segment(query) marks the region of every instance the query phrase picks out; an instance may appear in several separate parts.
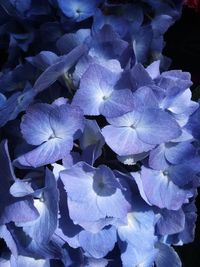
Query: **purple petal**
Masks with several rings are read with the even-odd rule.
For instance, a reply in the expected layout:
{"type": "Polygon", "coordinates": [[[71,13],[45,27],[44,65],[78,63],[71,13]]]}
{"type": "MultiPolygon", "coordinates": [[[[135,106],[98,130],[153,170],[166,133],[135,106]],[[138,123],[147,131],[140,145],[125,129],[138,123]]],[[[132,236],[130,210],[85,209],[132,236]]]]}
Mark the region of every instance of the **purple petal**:
{"type": "Polygon", "coordinates": [[[143,193],[141,195],[145,194],[145,196],[148,200],[148,202],[159,207],[160,208],[166,208],[170,210],[178,210],[187,199],[189,196],[188,191],[182,189],[177,186],[171,181],[167,175],[160,171],[153,170],[143,167],[141,173],[141,177],[135,176],[134,177],[134,173],[132,174],[139,188],[140,191],[140,187],[143,193]]]}
{"type": "Polygon", "coordinates": [[[106,228],[97,233],[92,233],[85,231],[81,231],[79,234],[79,241],[81,246],[90,257],[99,258],[99,259],[107,255],[114,247],[117,240],[116,229],[113,227],[111,227],[107,229],[106,228]]]}
{"type": "Polygon", "coordinates": [[[54,83],[60,76],[68,71],[83,54],[85,53],[86,49],[84,46],[79,46],[74,49],[68,54],[64,56],[61,57],[59,61],[52,65],[47,68],[36,81],[33,88],[34,89],[36,93],[38,93],[44,90],[54,83]]]}
{"type": "Polygon", "coordinates": [[[180,128],[176,121],[168,114],[167,113],[157,109],[148,109],[143,113],[140,121],[136,127],[136,130],[139,138],[145,143],[154,145],[169,141],[179,136],[180,136],[181,132],[180,128]]]}
{"type": "Polygon", "coordinates": [[[85,115],[100,115],[100,111],[99,109],[104,100],[110,96],[114,89],[114,86],[118,79],[119,79],[119,75],[116,74],[101,66],[96,64],[92,64],[83,75],[81,79],[80,86],[80,88],[76,93],[73,99],[73,103],[74,105],[78,105],[83,110],[85,115]]]}
{"type": "Polygon", "coordinates": [[[154,146],[149,144],[147,144],[141,141],[138,136],[136,130],[131,128],[132,127],[115,127],[111,125],[107,126],[102,129],[102,133],[104,137],[106,142],[111,149],[120,156],[124,156],[128,155],[137,154],[151,150],[154,146]]]}

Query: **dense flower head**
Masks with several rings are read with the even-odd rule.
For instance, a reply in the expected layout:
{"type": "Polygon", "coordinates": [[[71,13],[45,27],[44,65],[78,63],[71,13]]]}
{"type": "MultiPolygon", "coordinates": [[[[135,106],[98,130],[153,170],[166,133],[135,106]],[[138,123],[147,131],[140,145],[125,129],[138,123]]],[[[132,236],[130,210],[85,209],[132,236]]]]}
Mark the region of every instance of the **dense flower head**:
{"type": "Polygon", "coordinates": [[[172,245],[182,245],[193,241],[196,216],[195,200],[199,186],[200,160],[199,149],[200,129],[199,125],[200,113],[199,103],[193,101],[190,89],[192,84],[189,73],[178,70],[167,70],[170,61],[162,55],[164,33],[181,15],[182,1],[105,1],[101,0],[89,1],[74,0],[18,1],[0,1],[0,47],[8,56],[2,67],[0,75],[0,126],[2,130],[0,137],[0,237],[4,242],[0,257],[0,266],[21,267],[63,267],[68,266],[107,267],[154,267],[181,266],[181,260],[172,245]]]}

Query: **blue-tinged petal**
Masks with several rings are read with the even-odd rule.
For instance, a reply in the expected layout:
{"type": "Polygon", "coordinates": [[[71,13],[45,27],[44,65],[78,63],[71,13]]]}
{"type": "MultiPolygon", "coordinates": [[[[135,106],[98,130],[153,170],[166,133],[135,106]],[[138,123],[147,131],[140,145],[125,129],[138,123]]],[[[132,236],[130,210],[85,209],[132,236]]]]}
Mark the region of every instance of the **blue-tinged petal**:
{"type": "Polygon", "coordinates": [[[15,160],[23,166],[27,166],[38,167],[53,163],[63,158],[69,153],[73,146],[73,139],[71,138],[67,140],[63,140],[58,138],[54,138],[50,140],[49,141],[42,144],[36,148],[20,156],[15,160]]]}
{"type": "Polygon", "coordinates": [[[42,196],[40,199],[36,199],[34,200],[34,204],[37,209],[39,213],[39,217],[36,220],[29,223],[21,224],[18,225],[23,226],[23,231],[34,240],[36,244],[40,246],[44,244],[45,246],[50,241],[53,234],[57,226],[58,208],[58,191],[55,178],[51,172],[50,170],[46,169],[45,186],[44,190],[43,191],[42,196]]]}
{"type": "Polygon", "coordinates": [[[166,156],[165,154],[166,150],[165,144],[162,144],[158,146],[157,147],[150,151],[149,160],[149,165],[152,169],[159,170],[164,170],[169,167],[169,162],[167,161],[166,156]]]}
{"type": "Polygon", "coordinates": [[[96,173],[94,177],[93,186],[93,187],[95,191],[99,197],[97,199],[97,205],[101,211],[105,213],[107,217],[121,218],[123,219],[129,210],[130,210],[131,206],[123,194],[122,188],[120,184],[115,177],[113,172],[108,167],[104,165],[100,165],[96,171],[96,173]],[[108,204],[109,201],[109,206],[108,204]]]}
{"type": "Polygon", "coordinates": [[[142,115],[141,119],[139,122],[136,126],[136,130],[139,138],[145,143],[154,145],[169,141],[181,135],[181,130],[179,126],[172,116],[158,109],[149,109],[147,110],[142,115]]]}
{"type": "Polygon", "coordinates": [[[39,77],[36,81],[33,88],[34,89],[36,93],[38,93],[44,90],[54,83],[60,76],[68,71],[76,62],[86,51],[86,50],[85,46],[82,46],[82,45],[75,48],[68,54],[61,57],[60,60],[56,61],[56,63],[48,67],[39,77]]]}
{"type": "Polygon", "coordinates": [[[137,154],[151,150],[154,146],[149,144],[147,144],[141,141],[138,137],[136,130],[130,127],[115,127],[111,125],[107,126],[106,126],[102,129],[102,133],[108,146],[117,154],[120,156],[124,156],[128,155],[137,154]]]}
{"type": "Polygon", "coordinates": [[[181,70],[171,70],[169,71],[163,72],[156,80],[156,84],[160,87],[167,90],[174,88],[179,88],[183,91],[190,87],[192,85],[190,73],[186,72],[182,72],[181,70]]]}
{"type": "Polygon", "coordinates": [[[95,172],[95,168],[81,162],[82,163],[78,163],[68,170],[65,170],[59,174],[63,183],[68,194],[68,197],[73,201],[79,202],[83,202],[86,198],[86,196],[93,195],[92,187],[93,181],[93,176],[95,172]]]}
{"type": "Polygon", "coordinates": [[[155,16],[151,23],[154,33],[154,37],[155,36],[163,35],[167,30],[173,22],[173,18],[172,17],[168,15],[162,14],[163,15],[159,15],[155,16]]]}
{"type": "Polygon", "coordinates": [[[49,118],[50,114],[53,109],[52,105],[46,104],[36,104],[32,106],[31,106],[27,109],[26,114],[23,116],[21,124],[21,131],[24,138],[27,142],[28,143],[34,145],[39,145],[44,142],[48,140],[49,138],[53,133],[53,132],[49,124],[49,118]]]}
{"type": "Polygon", "coordinates": [[[101,231],[104,227],[111,226],[111,225],[117,227],[120,225],[124,224],[125,219],[118,219],[111,217],[108,217],[101,219],[97,221],[86,222],[81,222],[81,225],[83,229],[89,232],[93,233],[97,233],[101,231]]]}
{"type": "Polygon", "coordinates": [[[132,86],[132,88],[134,91],[139,88],[143,86],[147,86],[152,85],[154,84],[151,77],[150,76],[143,66],[142,64],[138,63],[132,68],[130,74],[132,86]]]}
{"type": "Polygon", "coordinates": [[[116,230],[113,226],[109,228],[105,228],[100,231],[101,232],[95,233],[91,233],[87,231],[81,231],[79,234],[79,241],[82,248],[84,249],[88,256],[100,259],[101,258],[107,255],[114,247],[117,240],[116,230]]]}
{"type": "MultiPolygon", "coordinates": [[[[104,238],[104,233],[106,236],[111,236],[112,240],[116,239],[116,230],[110,229],[110,231],[103,230],[101,234],[101,230],[106,226],[113,222],[112,217],[105,220],[94,222],[87,223],[87,222],[83,224],[83,228],[76,224],[70,219],[68,209],[67,200],[67,196],[65,191],[63,187],[59,181],[60,196],[60,200],[59,204],[60,210],[59,224],[56,230],[55,235],[59,236],[63,241],[68,243],[70,247],[74,248],[83,247],[87,253],[92,253],[93,249],[93,244],[97,254],[98,253],[102,253],[102,251],[106,251],[100,247],[95,247],[95,243],[97,243],[104,238]],[[88,242],[85,242],[85,239],[88,239],[88,242]],[[84,227],[86,231],[83,230],[84,227]]],[[[111,247],[108,243],[107,248],[111,247]]]]}
{"type": "Polygon", "coordinates": [[[33,2],[29,0],[24,3],[24,1],[22,0],[17,1],[11,0],[5,3],[2,3],[7,12],[11,15],[19,17],[17,18],[20,19],[27,19],[33,16],[34,17],[36,17],[42,15],[47,15],[49,12],[49,8],[50,10],[48,3],[45,4],[42,0],[38,3],[37,1],[33,1],[33,2]]]}
{"type": "Polygon", "coordinates": [[[59,38],[56,44],[57,47],[61,54],[66,54],[68,53],[77,46],[82,44],[86,41],[89,36],[90,38],[90,29],[81,29],[74,33],[69,33],[65,34],[59,38]]]}
{"type": "Polygon", "coordinates": [[[64,165],[65,169],[69,169],[75,164],[80,161],[81,161],[81,155],[77,152],[72,152],[66,156],[62,159],[63,167],[64,165]]]}
{"type": "Polygon", "coordinates": [[[31,64],[37,68],[38,68],[43,71],[51,65],[55,64],[58,59],[59,61],[59,57],[54,53],[50,51],[43,51],[33,57],[27,57],[26,60],[31,64]]]}
{"type": "Polygon", "coordinates": [[[133,266],[152,266],[152,264],[156,255],[157,251],[155,248],[155,243],[157,239],[154,232],[155,220],[155,216],[153,212],[140,200],[138,202],[137,198],[133,206],[133,211],[127,215],[127,224],[118,227],[118,233],[119,237],[122,241],[126,242],[127,245],[124,249],[122,245],[122,251],[121,258],[124,266],[130,267],[133,266]]]}
{"type": "Polygon", "coordinates": [[[145,204],[144,207],[140,206],[141,210],[138,209],[138,207],[132,212],[127,214],[127,224],[118,227],[118,233],[121,240],[126,242],[134,246],[139,249],[138,243],[142,241],[141,240],[145,238],[146,238],[146,242],[142,244],[145,248],[146,245],[147,248],[154,247],[154,243],[156,239],[154,232],[155,216],[153,212],[148,210],[147,208],[145,211],[145,204]]]}
{"type": "Polygon", "coordinates": [[[0,108],[0,126],[4,126],[8,121],[16,119],[19,113],[25,110],[33,100],[35,96],[35,95],[32,89],[28,88],[24,88],[26,89],[22,92],[19,92],[15,93],[8,98],[0,108]]]}
{"type": "Polygon", "coordinates": [[[82,226],[83,228],[86,225],[86,229],[88,228],[86,222],[92,222],[100,220],[100,218],[104,218],[105,216],[102,212],[98,210],[97,206],[94,200],[95,198],[92,194],[90,197],[90,202],[88,201],[81,202],[73,201],[69,198],[68,199],[68,205],[69,209],[70,217],[74,222],[76,224],[78,224],[82,226]]]}
{"type": "Polygon", "coordinates": [[[96,221],[108,217],[120,218],[124,218],[130,208],[130,204],[126,200],[122,192],[121,187],[119,183],[112,172],[109,168],[103,165],[96,169],[82,162],[75,165],[70,169],[61,172],[60,175],[62,181],[68,194],[68,201],[69,213],[72,220],[77,223],[96,221]]]}
{"type": "Polygon", "coordinates": [[[109,261],[108,260],[103,258],[101,259],[87,258],[84,267],[105,267],[107,266],[109,261]]]}
{"type": "Polygon", "coordinates": [[[0,263],[1,267],[11,267],[10,259],[10,255],[6,255],[8,254],[4,255],[1,255],[0,259],[0,263]]]}
{"type": "Polygon", "coordinates": [[[81,57],[78,61],[75,67],[75,70],[73,74],[73,78],[74,78],[77,84],[79,84],[79,82],[81,78],[91,64],[97,63],[95,59],[94,60],[91,56],[87,55],[85,55],[81,57]]]}
{"type": "Polygon", "coordinates": [[[182,2],[178,0],[179,1],[173,1],[173,4],[172,1],[168,2],[158,1],[155,2],[154,0],[144,0],[144,2],[148,3],[151,7],[151,8],[155,9],[157,15],[158,14],[168,14],[174,18],[174,19],[179,17],[180,15],[181,5],[182,7],[182,2]]]}
{"type": "Polygon", "coordinates": [[[121,116],[113,118],[107,118],[107,121],[112,125],[116,127],[132,127],[132,126],[137,124],[140,120],[141,116],[141,112],[137,111],[138,108],[142,108],[140,106],[141,102],[137,103],[137,101],[135,101],[136,106],[132,112],[129,112],[121,116]]]}
{"type": "Polygon", "coordinates": [[[0,108],[0,127],[4,126],[10,119],[10,118],[12,115],[16,107],[16,105],[18,97],[20,97],[20,92],[17,92],[12,95],[6,100],[4,102],[0,108]]]}
{"type": "Polygon", "coordinates": [[[136,56],[137,62],[144,63],[146,62],[150,47],[151,47],[151,42],[153,37],[153,33],[151,25],[144,25],[146,26],[141,26],[137,32],[132,34],[133,46],[134,51],[136,56]]]}
{"type": "Polygon", "coordinates": [[[8,144],[7,140],[2,140],[0,144],[0,177],[1,177],[0,181],[2,181],[4,185],[3,186],[4,189],[7,190],[8,190],[10,186],[10,182],[14,182],[16,178],[13,169],[9,153],[8,148],[8,144]]]}
{"type": "Polygon", "coordinates": [[[134,92],[134,97],[137,97],[137,101],[141,101],[141,105],[142,105],[146,108],[154,108],[154,109],[159,107],[158,102],[158,100],[156,96],[151,88],[146,86],[143,86],[139,88],[134,92]]]}
{"type": "Polygon", "coordinates": [[[31,84],[27,83],[25,89],[20,94],[16,100],[15,104],[15,108],[10,116],[9,120],[13,120],[16,119],[16,118],[20,112],[25,111],[28,107],[33,101],[35,96],[35,93],[31,87],[30,89],[30,85],[31,84]]]}
{"type": "Polygon", "coordinates": [[[94,14],[97,7],[100,2],[99,0],[90,1],[84,0],[68,0],[67,2],[64,0],[58,0],[58,5],[64,15],[71,19],[76,21],[79,22],[93,15],[94,14]]]}
{"type": "MultiPolygon", "coordinates": [[[[57,180],[58,180],[60,172],[60,171],[65,170],[65,166],[64,166],[60,164],[55,163],[53,164],[52,165],[53,169],[53,173],[56,179],[57,180]]],[[[70,168],[73,164],[72,165],[70,161],[70,168]]]]}
{"type": "MultiPolygon", "coordinates": [[[[157,254],[157,250],[156,249],[152,250],[154,249],[144,251],[141,249],[137,249],[133,246],[130,244],[128,244],[124,250],[121,255],[121,259],[124,267],[140,266],[143,267],[152,267],[155,260],[157,254]]],[[[140,247],[141,242],[145,241],[144,240],[143,238],[138,245],[140,247]]]]}
{"type": "MultiPolygon", "coordinates": [[[[111,15],[111,14],[108,16],[103,14],[101,10],[99,8],[94,15],[93,19],[94,19],[92,27],[92,29],[95,33],[99,31],[103,26],[107,24],[112,26],[115,32],[116,32],[122,37],[124,37],[126,35],[129,28],[129,22],[125,19],[120,16],[111,15]]],[[[138,19],[138,18],[139,17],[135,18],[138,19]]]]}
{"type": "Polygon", "coordinates": [[[11,261],[12,267],[50,267],[50,262],[49,260],[41,259],[35,259],[31,257],[28,257],[22,256],[21,255],[19,256],[15,259],[14,257],[11,257],[11,261]]]}
{"type": "Polygon", "coordinates": [[[120,6],[123,10],[123,18],[129,21],[130,23],[129,27],[127,26],[128,29],[131,28],[131,30],[135,30],[139,28],[143,22],[144,18],[144,14],[142,5],[138,4],[137,2],[133,3],[129,2],[128,4],[120,6]]]}
{"type": "Polygon", "coordinates": [[[127,89],[123,89],[121,90],[114,90],[108,98],[104,100],[100,106],[99,110],[101,114],[108,118],[117,117],[122,115],[133,110],[134,104],[133,94],[132,94],[131,90],[127,89]]]}
{"type": "Polygon", "coordinates": [[[177,210],[173,210],[161,209],[159,213],[161,217],[159,219],[157,222],[156,226],[157,234],[162,236],[169,235],[181,232],[184,229],[185,225],[185,215],[182,209],[177,210]]]}
{"type": "MultiPolygon", "coordinates": [[[[18,255],[18,251],[15,241],[12,236],[9,230],[8,230],[6,225],[1,225],[0,228],[0,238],[2,238],[5,242],[7,246],[11,252],[14,257],[17,257],[18,255]]],[[[1,263],[0,265],[1,267],[1,263]]]]}
{"type": "Polygon", "coordinates": [[[189,89],[182,91],[183,90],[177,87],[178,88],[172,88],[172,90],[168,90],[163,100],[161,100],[160,105],[161,108],[166,110],[171,113],[179,124],[181,126],[185,126],[188,121],[190,115],[198,108],[199,104],[193,101],[191,101],[191,93],[190,89],[189,89]]]}
{"type": "Polygon", "coordinates": [[[19,199],[16,200],[10,197],[9,198],[9,202],[5,205],[4,209],[0,218],[0,224],[4,224],[8,223],[12,221],[16,223],[27,222],[37,219],[38,215],[38,213],[36,209],[34,207],[32,201],[32,199],[23,199],[23,198],[19,200],[19,199]]]}
{"type": "Polygon", "coordinates": [[[85,120],[85,125],[83,133],[80,139],[80,143],[81,147],[83,150],[87,148],[89,146],[96,144],[96,143],[100,142],[103,147],[104,143],[103,137],[101,133],[101,131],[96,121],[94,120],[85,120]]]}
{"type": "Polygon", "coordinates": [[[10,191],[11,195],[13,195],[15,197],[22,197],[32,194],[34,191],[30,184],[28,182],[18,179],[16,179],[14,184],[10,187],[10,191]]]}
{"type": "Polygon", "coordinates": [[[153,79],[157,78],[160,74],[160,60],[156,60],[158,61],[155,61],[149,65],[146,69],[146,70],[151,78],[153,79]]]}
{"type": "Polygon", "coordinates": [[[25,64],[22,65],[22,64],[17,65],[16,68],[2,74],[0,78],[1,90],[3,92],[8,92],[16,90],[22,90],[24,87],[27,81],[28,80],[32,80],[36,78],[38,74],[37,73],[34,67],[29,64],[25,63],[25,64]]]}
{"type": "Polygon", "coordinates": [[[75,248],[81,247],[80,246],[78,236],[79,232],[83,230],[79,225],[75,224],[74,223],[70,217],[69,214],[67,199],[67,195],[63,185],[60,180],[58,180],[59,196],[59,215],[57,228],[55,231],[54,235],[56,235],[60,237],[63,241],[68,243],[70,247],[75,248]]]}
{"type": "Polygon", "coordinates": [[[178,243],[181,245],[193,242],[195,237],[195,231],[197,216],[197,210],[194,202],[192,202],[183,206],[183,210],[185,214],[185,225],[183,231],[178,234],[178,243]]]}
{"type": "Polygon", "coordinates": [[[22,255],[33,258],[38,259],[46,259],[61,258],[61,249],[59,245],[53,240],[48,243],[43,243],[41,244],[33,239],[29,237],[29,235],[24,232],[22,227],[17,227],[13,224],[8,225],[9,228],[8,228],[12,235],[15,241],[20,255],[22,255]]]}
{"type": "Polygon", "coordinates": [[[9,45],[11,48],[16,47],[17,47],[21,49],[25,52],[27,52],[29,48],[29,44],[30,46],[34,39],[34,33],[30,33],[32,32],[28,33],[10,33],[10,41],[9,45]]]}
{"type": "Polygon", "coordinates": [[[141,176],[134,175],[134,173],[132,173],[133,177],[134,177],[139,189],[142,193],[141,194],[142,198],[145,193],[145,196],[144,201],[146,197],[148,201],[148,202],[160,208],[166,208],[170,210],[177,210],[181,208],[182,204],[186,202],[189,196],[189,192],[188,190],[184,190],[180,188],[172,182],[170,178],[164,172],[160,171],[158,171],[146,168],[147,167],[142,167],[141,176]]]}
{"type": "Polygon", "coordinates": [[[83,115],[81,110],[77,107],[72,107],[68,104],[59,106],[55,106],[47,104],[35,104],[28,109],[27,112],[22,119],[21,125],[21,129],[23,136],[27,142],[27,143],[35,145],[39,145],[46,141],[50,141],[57,138],[61,141],[65,139],[71,139],[78,131],[83,129],[83,115]]]}
{"type": "Polygon", "coordinates": [[[141,173],[139,172],[135,172],[130,174],[132,175],[132,176],[135,181],[137,186],[139,190],[139,193],[142,199],[150,206],[152,206],[152,205],[148,198],[144,189],[143,184],[141,177],[141,173]]]}
{"type": "Polygon", "coordinates": [[[56,99],[52,102],[52,106],[53,105],[59,106],[69,104],[69,99],[64,97],[60,97],[56,99]]]}
{"type": "Polygon", "coordinates": [[[1,109],[2,105],[3,107],[6,102],[6,97],[2,94],[0,92],[0,107],[1,109]]]}
{"type": "Polygon", "coordinates": [[[179,164],[179,163],[193,159],[196,155],[197,154],[196,149],[191,143],[192,142],[181,142],[179,143],[171,143],[166,145],[165,154],[166,159],[171,163],[174,164],[179,164]]]}
{"type": "Polygon", "coordinates": [[[15,198],[11,195],[9,191],[11,183],[12,182],[16,179],[13,171],[8,151],[7,141],[2,141],[0,145],[0,178],[1,176],[0,183],[1,183],[0,190],[1,199],[0,206],[0,225],[2,225],[11,222],[11,221],[16,222],[25,222],[33,220],[35,220],[38,216],[37,210],[34,208],[32,199],[31,197],[21,198],[15,198]]]}
{"type": "Polygon", "coordinates": [[[198,157],[194,157],[193,159],[185,161],[185,162],[175,165],[170,166],[168,170],[170,178],[175,184],[179,186],[183,186],[194,180],[196,176],[200,171],[200,158],[198,157]]]}
{"type": "Polygon", "coordinates": [[[100,111],[99,109],[100,107],[106,99],[110,97],[110,96],[114,90],[114,86],[119,78],[119,75],[116,74],[101,66],[96,64],[93,64],[89,66],[89,67],[82,77],[81,80],[80,84],[80,88],[76,93],[73,99],[72,103],[79,106],[83,110],[85,115],[100,115],[100,111]]]}
{"type": "Polygon", "coordinates": [[[27,142],[36,145],[40,145],[31,151],[17,158],[17,161],[21,164],[25,166],[32,166],[36,167],[45,165],[46,164],[52,163],[65,157],[69,153],[73,146],[73,139],[79,137],[79,131],[82,131],[84,126],[84,121],[82,112],[79,107],[71,106],[67,104],[59,106],[46,104],[36,104],[29,108],[24,116],[22,120],[21,126],[21,130],[23,135],[27,142]]]}
{"type": "Polygon", "coordinates": [[[93,166],[95,161],[96,161],[96,159],[100,157],[102,153],[102,145],[100,141],[97,143],[89,146],[83,151],[81,159],[90,165],[93,166]]]}
{"type": "Polygon", "coordinates": [[[172,140],[174,142],[181,142],[190,141],[190,142],[194,140],[194,138],[190,132],[185,128],[187,127],[183,127],[181,130],[182,130],[182,132],[180,136],[179,137],[172,140]]]}
{"type": "Polygon", "coordinates": [[[116,59],[120,61],[122,65],[126,65],[130,58],[131,54],[129,51],[129,47],[128,42],[127,42],[120,38],[120,36],[115,32],[111,26],[112,25],[104,25],[102,29],[95,34],[93,38],[91,43],[91,47],[88,54],[94,58],[98,59],[99,62],[102,63],[112,59],[116,59]]]}
{"type": "MultiPolygon", "coordinates": [[[[76,65],[75,70],[73,74],[73,77],[77,85],[79,82],[81,78],[86,71],[90,65],[94,64],[98,64],[111,71],[118,74],[122,72],[122,69],[119,61],[114,59],[103,61],[98,58],[92,58],[92,57],[88,55],[84,55],[86,56],[81,57],[77,64],[76,65]]],[[[124,84],[123,86],[122,90],[124,88],[124,84]]]]}
{"type": "Polygon", "coordinates": [[[31,7],[31,0],[29,0],[25,2],[22,0],[17,1],[17,2],[13,0],[8,1],[13,5],[16,9],[17,10],[21,13],[28,11],[31,7]]]}
{"type": "Polygon", "coordinates": [[[200,140],[200,126],[199,122],[200,116],[200,106],[190,117],[188,121],[188,122],[185,127],[188,132],[192,134],[195,139],[200,140]]]}
{"type": "MultiPolygon", "coordinates": [[[[181,132],[180,128],[174,119],[168,114],[158,109],[146,109],[143,106],[143,110],[140,105],[139,108],[142,110],[135,110],[120,117],[112,118],[107,119],[113,125],[104,127],[102,130],[103,135],[107,144],[120,156],[142,153],[147,151],[153,148],[156,144],[160,144],[168,141],[174,138],[179,136],[181,132]]],[[[135,105],[138,105],[137,101],[135,105]]]]}
{"type": "Polygon", "coordinates": [[[81,109],[79,107],[75,106],[71,106],[67,104],[55,107],[50,114],[49,118],[49,122],[55,137],[57,137],[64,140],[72,137],[77,138],[78,136],[79,131],[83,131],[84,125],[83,113],[81,109]]]}
{"type": "Polygon", "coordinates": [[[166,244],[158,243],[156,247],[159,249],[159,252],[156,258],[155,262],[157,267],[170,267],[168,266],[175,267],[181,267],[182,265],[181,261],[178,255],[175,251],[174,248],[167,245],[166,244]]]}

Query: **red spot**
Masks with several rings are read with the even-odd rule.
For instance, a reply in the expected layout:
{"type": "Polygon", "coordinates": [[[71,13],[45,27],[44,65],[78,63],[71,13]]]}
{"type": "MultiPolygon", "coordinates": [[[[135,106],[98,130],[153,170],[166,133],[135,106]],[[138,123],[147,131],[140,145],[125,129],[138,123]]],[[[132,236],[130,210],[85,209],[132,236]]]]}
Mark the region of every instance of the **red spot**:
{"type": "Polygon", "coordinates": [[[192,8],[196,10],[198,12],[200,12],[200,0],[185,0],[184,3],[186,5],[190,8],[192,8]]]}

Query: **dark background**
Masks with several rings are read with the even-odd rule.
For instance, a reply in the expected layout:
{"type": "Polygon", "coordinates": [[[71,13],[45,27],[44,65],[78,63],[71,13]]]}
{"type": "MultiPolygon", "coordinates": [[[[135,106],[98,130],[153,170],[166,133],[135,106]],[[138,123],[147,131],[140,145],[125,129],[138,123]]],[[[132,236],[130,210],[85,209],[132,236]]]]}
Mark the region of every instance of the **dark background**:
{"type": "MultiPolygon", "coordinates": [[[[183,12],[181,19],[174,24],[168,31],[165,35],[166,47],[165,45],[164,54],[172,59],[172,63],[170,69],[181,69],[190,72],[192,76],[193,85],[192,88],[193,95],[193,99],[196,100],[200,99],[200,14],[193,9],[184,7],[183,12]]],[[[199,216],[198,217],[196,229],[195,240],[193,243],[179,247],[175,247],[183,263],[183,267],[200,267],[200,220],[199,216]]],[[[200,216],[200,196],[197,196],[196,202],[198,213],[200,216]]],[[[200,195],[200,189],[199,192],[200,195]]]]}

